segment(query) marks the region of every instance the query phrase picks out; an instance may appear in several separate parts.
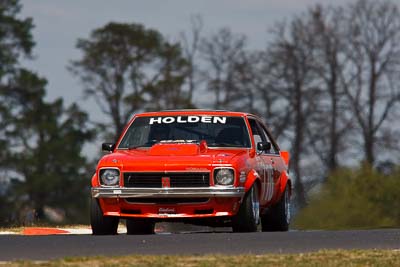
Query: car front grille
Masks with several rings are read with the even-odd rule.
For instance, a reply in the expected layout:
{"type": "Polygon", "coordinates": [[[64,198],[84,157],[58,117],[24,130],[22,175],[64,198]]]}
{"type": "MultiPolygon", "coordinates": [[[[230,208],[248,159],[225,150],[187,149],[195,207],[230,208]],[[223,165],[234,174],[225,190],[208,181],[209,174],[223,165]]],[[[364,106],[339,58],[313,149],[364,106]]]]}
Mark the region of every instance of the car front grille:
{"type": "Polygon", "coordinates": [[[210,173],[203,172],[189,173],[182,172],[164,173],[159,172],[155,173],[147,172],[129,172],[124,174],[124,187],[143,188],[163,188],[163,178],[168,178],[169,186],[172,188],[178,188],[201,187],[210,187],[210,173]]]}

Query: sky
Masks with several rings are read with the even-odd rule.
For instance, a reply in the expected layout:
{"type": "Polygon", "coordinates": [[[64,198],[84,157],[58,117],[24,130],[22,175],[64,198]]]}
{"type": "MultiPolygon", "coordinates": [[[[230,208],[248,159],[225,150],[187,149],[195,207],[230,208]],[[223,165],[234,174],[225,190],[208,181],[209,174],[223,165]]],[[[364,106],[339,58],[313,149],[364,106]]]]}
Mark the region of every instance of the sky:
{"type": "Polygon", "coordinates": [[[317,3],[325,5],[333,4],[337,5],[352,2],[351,0],[212,0],[89,0],[82,1],[74,0],[19,0],[23,7],[20,17],[33,17],[35,27],[33,33],[36,44],[34,51],[34,60],[22,62],[24,66],[29,68],[48,80],[47,93],[47,99],[52,100],[62,97],[67,105],[76,102],[87,112],[92,120],[102,120],[103,116],[93,101],[83,99],[83,88],[79,81],[66,68],[70,60],[76,60],[80,58],[80,53],[75,47],[78,38],[87,38],[92,30],[103,26],[109,22],[140,23],[146,27],[156,29],[169,39],[177,39],[180,32],[188,31],[190,27],[190,16],[198,14],[202,16],[204,23],[203,34],[206,35],[216,31],[222,27],[228,27],[235,33],[245,34],[248,38],[249,47],[255,49],[264,49],[268,41],[268,29],[272,28],[275,22],[290,18],[294,15],[305,11],[309,7],[317,3]]]}

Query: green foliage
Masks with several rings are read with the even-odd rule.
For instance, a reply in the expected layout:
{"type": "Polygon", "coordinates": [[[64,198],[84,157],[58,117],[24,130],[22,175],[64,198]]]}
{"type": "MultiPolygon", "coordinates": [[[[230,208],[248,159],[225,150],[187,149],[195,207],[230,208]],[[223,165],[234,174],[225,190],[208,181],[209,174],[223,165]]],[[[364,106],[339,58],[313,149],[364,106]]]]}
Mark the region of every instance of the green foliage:
{"type": "Polygon", "coordinates": [[[1,0],[0,7],[0,186],[0,225],[22,223],[33,220],[36,215],[40,219],[44,219],[45,210],[58,211],[68,219],[63,222],[82,222],[87,217],[90,173],[86,159],[81,153],[82,148],[85,143],[93,138],[95,132],[87,126],[88,119],[87,114],[81,111],[75,104],[68,107],[64,106],[62,99],[57,99],[52,102],[45,101],[47,80],[19,66],[19,62],[22,56],[30,56],[34,43],[31,31],[33,27],[31,18],[21,19],[19,15],[21,8],[18,0],[1,0]]]}
{"type": "Polygon", "coordinates": [[[31,32],[33,26],[31,18],[21,19],[18,15],[21,10],[21,6],[18,0],[1,0],[0,5],[0,225],[6,217],[10,215],[11,203],[7,196],[8,183],[7,174],[9,170],[9,164],[12,163],[9,150],[10,144],[6,131],[10,130],[10,125],[11,113],[10,108],[14,108],[11,104],[6,102],[2,96],[5,93],[12,93],[7,86],[7,80],[12,78],[18,67],[18,62],[21,56],[30,56],[34,43],[31,32]]]}
{"type": "Polygon", "coordinates": [[[188,108],[193,108],[194,106],[191,101],[182,90],[182,86],[186,77],[186,73],[188,65],[187,61],[181,56],[181,47],[177,44],[170,44],[166,42],[160,47],[158,55],[160,61],[159,74],[159,78],[145,87],[145,93],[150,96],[151,101],[147,101],[146,106],[145,104],[146,109],[151,111],[167,109],[188,108]]]}
{"type": "Polygon", "coordinates": [[[21,19],[17,17],[17,16],[21,9],[21,6],[18,0],[1,0],[0,5],[0,81],[5,74],[13,71],[21,55],[29,56],[34,45],[34,43],[31,32],[33,26],[31,18],[21,19]]]}
{"type": "Polygon", "coordinates": [[[113,123],[114,130],[113,134],[115,139],[119,136],[124,126],[134,112],[141,110],[184,108],[191,107],[191,101],[182,89],[187,72],[187,62],[183,57],[179,44],[166,42],[160,32],[147,28],[140,24],[109,23],[103,27],[94,30],[88,39],[78,39],[77,48],[81,50],[83,55],[81,59],[71,62],[69,70],[81,80],[85,87],[86,96],[94,98],[103,112],[113,123]]]}
{"type": "Polygon", "coordinates": [[[81,152],[83,145],[93,137],[93,131],[87,127],[87,114],[83,113],[75,104],[65,109],[61,99],[57,99],[53,102],[44,102],[46,80],[26,70],[20,70],[10,82],[7,87],[0,91],[0,97],[4,108],[1,114],[6,127],[2,132],[7,139],[7,169],[12,170],[13,176],[8,192],[9,212],[8,217],[22,222],[25,220],[23,211],[35,210],[39,219],[43,219],[45,207],[56,208],[64,212],[69,221],[82,222],[83,214],[87,211],[88,181],[87,163],[81,152]]]}
{"type": "Polygon", "coordinates": [[[82,51],[83,57],[79,60],[71,62],[69,68],[72,73],[79,77],[85,87],[85,95],[95,99],[104,114],[110,117],[114,127],[114,138],[116,139],[122,130],[125,124],[135,110],[139,109],[145,101],[143,88],[147,85],[148,81],[151,80],[145,70],[151,70],[159,48],[162,41],[162,36],[156,31],[149,29],[145,29],[141,24],[131,24],[109,23],[103,27],[94,30],[88,39],[79,39],[77,43],[76,47],[82,51]]]}
{"type": "Polygon", "coordinates": [[[389,175],[385,175],[374,170],[367,166],[363,166],[357,170],[346,169],[342,169],[335,172],[330,176],[319,192],[312,196],[308,206],[301,211],[296,218],[293,227],[300,229],[338,229],[361,228],[396,227],[400,227],[400,168],[389,175]]]}

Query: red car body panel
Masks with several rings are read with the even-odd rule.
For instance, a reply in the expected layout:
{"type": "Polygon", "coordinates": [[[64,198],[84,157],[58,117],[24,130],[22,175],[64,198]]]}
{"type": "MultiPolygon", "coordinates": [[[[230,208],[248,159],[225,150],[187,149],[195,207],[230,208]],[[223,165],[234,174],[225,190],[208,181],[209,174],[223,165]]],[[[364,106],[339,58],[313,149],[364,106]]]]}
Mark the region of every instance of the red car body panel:
{"type": "Polygon", "coordinates": [[[243,197],[254,184],[258,185],[261,212],[276,203],[281,197],[287,185],[291,188],[291,184],[288,174],[289,153],[285,151],[280,151],[273,139],[269,136],[275,148],[275,153],[260,153],[256,151],[257,146],[248,119],[256,120],[261,124],[261,120],[254,115],[238,112],[192,110],[190,111],[174,111],[152,112],[140,114],[133,117],[124,130],[113,151],[100,159],[96,171],[91,180],[93,197],[98,199],[103,215],[127,218],[153,218],[157,220],[162,220],[196,218],[233,217],[238,211],[243,197]],[[220,147],[208,147],[204,140],[197,143],[157,143],[149,148],[125,149],[117,149],[122,139],[135,119],[142,117],[152,117],[154,121],[160,117],[175,117],[177,116],[198,116],[208,122],[212,116],[235,117],[240,117],[244,119],[249,132],[251,147],[244,148],[220,147]],[[126,177],[131,172],[148,175],[154,173],[163,174],[161,188],[154,188],[142,189],[146,192],[142,198],[138,191],[130,190],[125,183],[126,177]],[[171,174],[181,176],[187,173],[191,175],[202,174],[209,174],[209,185],[202,192],[202,188],[191,189],[183,188],[174,189],[170,179],[171,174]],[[234,170],[234,185],[226,186],[215,185],[214,176],[217,168],[228,168],[234,170]],[[112,186],[102,186],[99,176],[102,169],[115,168],[120,171],[120,179],[118,185],[112,186]],[[152,204],[153,196],[159,200],[152,204]]]}

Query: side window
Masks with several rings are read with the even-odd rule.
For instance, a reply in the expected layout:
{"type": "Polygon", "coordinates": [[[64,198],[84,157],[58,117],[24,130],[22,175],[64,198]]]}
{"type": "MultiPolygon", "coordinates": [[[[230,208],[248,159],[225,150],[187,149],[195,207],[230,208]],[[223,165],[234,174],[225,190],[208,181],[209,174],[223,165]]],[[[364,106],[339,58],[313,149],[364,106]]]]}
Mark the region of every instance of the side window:
{"type": "Polygon", "coordinates": [[[267,141],[266,136],[263,132],[261,128],[259,126],[257,122],[253,119],[249,119],[249,121],[250,125],[254,140],[257,152],[262,152],[260,151],[259,151],[257,147],[257,143],[267,141]]]}
{"type": "MultiPolygon", "coordinates": [[[[249,119],[249,121],[254,140],[255,141],[256,149],[257,149],[257,142],[265,142],[267,141],[271,143],[271,149],[266,153],[270,153],[274,154],[278,153],[279,150],[276,148],[274,142],[272,142],[270,137],[269,137],[268,133],[263,126],[259,122],[254,119],[249,119]]],[[[261,151],[256,150],[259,152],[261,151]]]]}
{"type": "Polygon", "coordinates": [[[264,135],[265,140],[271,143],[271,146],[270,153],[275,154],[279,152],[279,151],[275,146],[274,142],[271,139],[268,133],[262,125],[258,122],[257,121],[257,126],[258,126],[262,135],[263,137],[264,135]]]}

